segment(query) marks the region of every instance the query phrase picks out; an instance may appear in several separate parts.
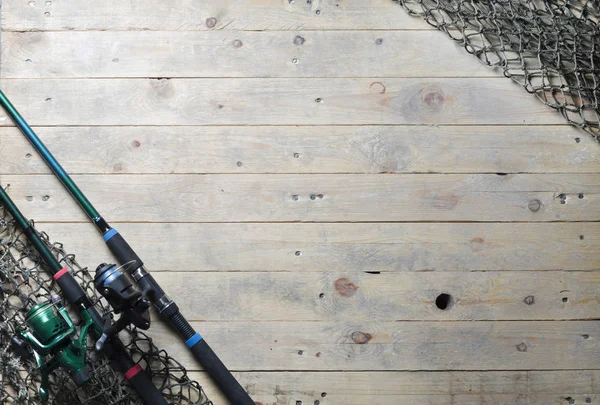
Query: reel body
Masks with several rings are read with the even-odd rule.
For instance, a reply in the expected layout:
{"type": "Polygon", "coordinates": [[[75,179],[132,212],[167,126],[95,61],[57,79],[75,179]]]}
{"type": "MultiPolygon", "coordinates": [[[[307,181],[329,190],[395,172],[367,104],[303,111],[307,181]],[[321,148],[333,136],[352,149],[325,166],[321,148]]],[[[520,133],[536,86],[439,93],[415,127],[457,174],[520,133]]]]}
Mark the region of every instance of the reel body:
{"type": "Polygon", "coordinates": [[[141,329],[146,330],[150,327],[150,318],[149,309],[150,303],[131,277],[124,269],[125,266],[118,267],[114,264],[108,264],[102,263],[96,270],[94,282],[95,287],[111,306],[116,314],[121,314],[121,316],[116,322],[112,323],[109,317],[106,318],[106,324],[102,335],[96,343],[96,350],[101,351],[107,339],[118,333],[126,327],[131,324],[141,329]]]}
{"type": "Polygon", "coordinates": [[[92,323],[92,319],[86,312],[82,312],[84,322],[77,339],[73,339],[76,329],[65,307],[58,301],[51,300],[47,302],[35,305],[28,313],[25,320],[25,324],[19,327],[18,333],[31,345],[36,362],[42,375],[42,380],[39,392],[41,397],[44,401],[48,400],[48,375],[58,367],[65,369],[76,384],[80,385],[88,381],[90,377],[85,365],[87,357],[86,348],[86,342],[88,330],[92,323]],[[47,356],[51,357],[46,361],[47,356]]]}

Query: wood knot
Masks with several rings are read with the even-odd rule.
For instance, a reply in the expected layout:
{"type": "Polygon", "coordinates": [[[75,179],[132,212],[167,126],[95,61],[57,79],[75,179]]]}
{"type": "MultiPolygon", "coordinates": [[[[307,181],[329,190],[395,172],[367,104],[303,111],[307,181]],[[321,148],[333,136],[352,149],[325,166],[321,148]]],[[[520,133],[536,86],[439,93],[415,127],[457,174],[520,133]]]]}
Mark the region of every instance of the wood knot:
{"type": "Polygon", "coordinates": [[[424,90],[423,93],[422,100],[426,107],[430,110],[438,110],[442,107],[446,100],[444,95],[441,90],[435,89],[430,90],[424,90]]]}
{"type": "Polygon", "coordinates": [[[169,78],[160,78],[151,80],[151,85],[157,96],[167,99],[173,98],[175,95],[175,90],[169,78]]]}
{"type": "Polygon", "coordinates": [[[356,292],[359,287],[353,283],[347,278],[340,278],[335,281],[334,285],[337,292],[341,295],[345,297],[350,297],[354,296],[356,292]]]}
{"type": "Polygon", "coordinates": [[[458,197],[453,194],[448,195],[434,195],[433,207],[443,210],[451,210],[457,206],[460,201],[458,197]]]}
{"type": "Polygon", "coordinates": [[[386,88],[384,84],[382,82],[376,81],[377,82],[372,82],[369,87],[371,89],[378,92],[379,94],[383,94],[386,92],[386,88]]]}
{"type": "Polygon", "coordinates": [[[474,252],[478,252],[482,250],[483,250],[484,239],[480,237],[476,237],[471,240],[471,247],[474,252]]]}
{"type": "Polygon", "coordinates": [[[213,28],[215,27],[217,23],[217,19],[215,17],[211,17],[206,19],[206,26],[209,28],[213,28]]]}
{"type": "Polygon", "coordinates": [[[357,344],[366,344],[372,339],[372,335],[368,333],[364,333],[360,331],[357,331],[352,333],[351,337],[353,342],[357,344]]]}
{"type": "Polygon", "coordinates": [[[528,209],[533,212],[536,212],[541,208],[542,204],[540,200],[538,199],[532,199],[528,204],[528,209]]]}
{"type": "Polygon", "coordinates": [[[527,352],[527,345],[523,342],[522,342],[516,346],[517,351],[522,352],[527,352]]]}

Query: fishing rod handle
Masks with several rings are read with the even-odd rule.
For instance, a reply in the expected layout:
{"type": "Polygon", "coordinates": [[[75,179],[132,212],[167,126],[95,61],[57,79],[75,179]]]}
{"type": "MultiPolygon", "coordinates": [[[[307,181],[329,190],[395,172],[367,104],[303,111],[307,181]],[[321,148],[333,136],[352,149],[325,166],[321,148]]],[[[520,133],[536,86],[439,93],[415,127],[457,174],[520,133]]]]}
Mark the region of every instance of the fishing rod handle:
{"type": "Polygon", "coordinates": [[[107,246],[119,263],[123,265],[127,263],[129,269],[136,269],[143,266],[143,262],[119,232],[115,228],[111,228],[103,234],[103,238],[107,246]]]}
{"type": "Polygon", "coordinates": [[[255,405],[255,403],[244,389],[235,378],[200,334],[196,332],[179,311],[169,318],[169,322],[184,340],[186,345],[222,392],[232,404],[239,405],[255,405]]]}
{"type": "Polygon", "coordinates": [[[140,365],[135,363],[126,351],[121,341],[117,336],[113,336],[110,340],[110,346],[114,349],[110,356],[119,363],[124,369],[124,374],[125,378],[134,389],[142,401],[147,405],[168,405],[168,403],[154,384],[150,376],[140,365]]]}

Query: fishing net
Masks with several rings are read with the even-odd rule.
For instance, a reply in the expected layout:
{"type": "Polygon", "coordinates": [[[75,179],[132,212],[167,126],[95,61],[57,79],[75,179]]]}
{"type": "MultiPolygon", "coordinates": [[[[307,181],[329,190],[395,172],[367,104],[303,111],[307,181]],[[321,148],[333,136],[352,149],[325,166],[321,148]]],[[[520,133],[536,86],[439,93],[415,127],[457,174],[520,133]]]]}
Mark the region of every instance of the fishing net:
{"type": "MultiPolygon", "coordinates": [[[[41,377],[33,358],[28,358],[26,351],[16,349],[11,343],[16,327],[24,322],[25,314],[33,305],[61,294],[60,289],[43,266],[40,257],[0,204],[0,404],[37,404],[42,402],[37,391],[41,377]]],[[[124,381],[121,373],[116,372],[108,358],[94,353],[92,340],[88,338],[88,368],[92,379],[78,388],[66,372],[58,369],[51,374],[49,403],[62,405],[81,404],[136,404],[141,403],[136,394],[124,381]]],[[[170,404],[191,404],[212,405],[198,382],[191,380],[185,368],[166,352],[157,348],[149,336],[136,329],[128,329],[120,335],[132,357],[150,373],[155,383],[170,404]]],[[[105,301],[93,288],[93,279],[88,270],[77,263],[74,255],[67,254],[60,243],[51,243],[47,234],[41,233],[43,239],[63,265],[69,268],[102,314],[108,313],[109,309],[105,301]]],[[[80,321],[75,312],[70,311],[73,320],[80,321]]]]}
{"type": "Polygon", "coordinates": [[[502,69],[505,75],[524,87],[528,92],[534,94],[547,105],[561,112],[569,123],[581,128],[600,141],[599,83],[600,63],[600,3],[595,0],[394,0],[403,6],[409,14],[423,17],[429,24],[442,31],[485,64],[502,69]]]}

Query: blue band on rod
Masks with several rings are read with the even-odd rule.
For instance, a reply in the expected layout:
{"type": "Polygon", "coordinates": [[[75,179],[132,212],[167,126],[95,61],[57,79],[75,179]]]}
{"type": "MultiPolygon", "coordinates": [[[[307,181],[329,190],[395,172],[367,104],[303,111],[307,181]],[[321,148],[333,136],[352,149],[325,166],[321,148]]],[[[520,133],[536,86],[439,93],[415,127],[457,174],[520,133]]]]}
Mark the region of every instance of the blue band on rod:
{"type": "Polygon", "coordinates": [[[118,232],[117,230],[113,228],[106,232],[103,236],[104,241],[106,242],[111,239],[111,238],[117,234],[118,234],[118,232]]]}
{"type": "Polygon", "coordinates": [[[198,333],[197,333],[194,335],[185,342],[186,346],[189,348],[193,347],[194,345],[203,339],[201,335],[198,333]]]}

